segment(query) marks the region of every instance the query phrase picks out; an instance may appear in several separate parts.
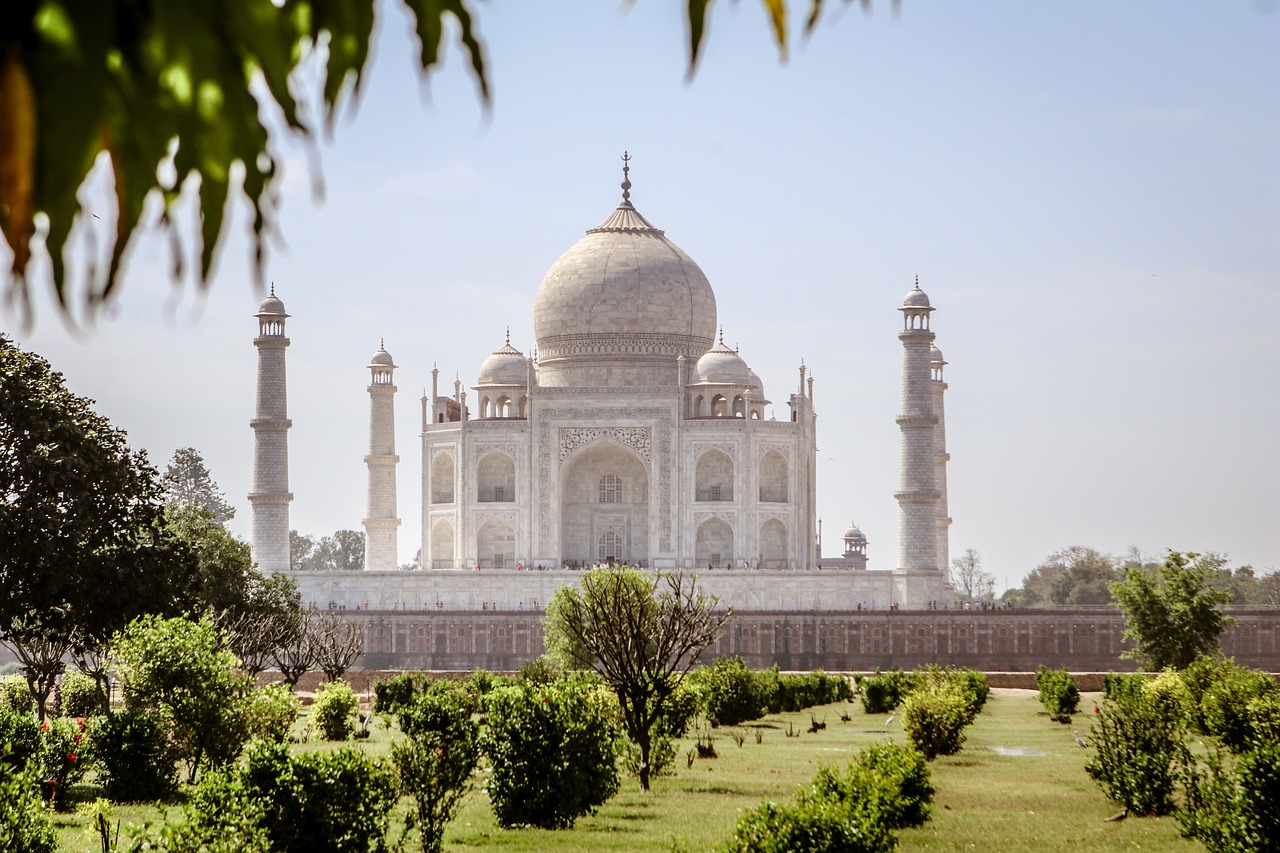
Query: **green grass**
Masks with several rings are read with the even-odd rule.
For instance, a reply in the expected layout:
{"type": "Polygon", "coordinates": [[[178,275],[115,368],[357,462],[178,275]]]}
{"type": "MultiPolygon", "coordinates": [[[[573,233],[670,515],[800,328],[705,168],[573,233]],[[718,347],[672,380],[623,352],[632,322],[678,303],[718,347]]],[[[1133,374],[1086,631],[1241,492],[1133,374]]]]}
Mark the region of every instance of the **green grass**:
{"type": "MultiPolygon", "coordinates": [[[[685,755],[694,742],[684,741],[674,775],[656,778],[652,792],[642,795],[633,778],[624,779],[623,790],[593,816],[582,818],[572,830],[499,830],[482,790],[472,794],[445,836],[449,850],[558,851],[623,851],[708,850],[729,836],[740,812],[763,801],[789,799],[823,765],[842,765],[860,748],[879,739],[905,740],[897,720],[885,731],[885,716],[867,717],[856,704],[818,708],[813,713],[828,724],[824,731],[808,734],[809,712],[775,715],[739,729],[747,734],[742,748],[737,746],[726,729],[713,731],[719,757],[686,764],[685,755]],[[796,739],[784,736],[788,722],[802,732],[796,739]],[[853,720],[841,723],[838,713],[846,707],[853,720]],[[754,732],[763,732],[763,743],[756,744],[754,732]]],[[[1071,727],[1051,722],[1037,701],[1035,691],[994,689],[959,755],[937,759],[931,766],[936,794],[931,818],[924,826],[900,833],[902,851],[968,850],[1003,851],[1089,850],[1200,850],[1200,845],[1181,839],[1175,819],[1130,817],[1114,824],[1104,820],[1118,811],[1085,774],[1083,766],[1091,751],[1075,745],[1071,727]],[[1036,754],[1004,756],[996,750],[1012,748],[1036,754]]],[[[84,820],[75,815],[58,815],[60,850],[96,853],[99,843],[84,832],[84,820]]],[[[375,723],[365,747],[373,755],[385,755],[396,732],[375,723]]],[[[160,819],[161,811],[153,806],[116,807],[125,823],[160,819]]],[[[1088,735],[1088,714],[1079,714],[1073,726],[1088,735]]],[[[311,743],[299,749],[329,749],[335,745],[311,743]]],[[[1080,707],[1092,709],[1094,695],[1083,698],[1080,707]]],[[[180,806],[170,806],[170,820],[180,812],[180,806]]],[[[392,839],[400,835],[393,822],[392,839]]]]}

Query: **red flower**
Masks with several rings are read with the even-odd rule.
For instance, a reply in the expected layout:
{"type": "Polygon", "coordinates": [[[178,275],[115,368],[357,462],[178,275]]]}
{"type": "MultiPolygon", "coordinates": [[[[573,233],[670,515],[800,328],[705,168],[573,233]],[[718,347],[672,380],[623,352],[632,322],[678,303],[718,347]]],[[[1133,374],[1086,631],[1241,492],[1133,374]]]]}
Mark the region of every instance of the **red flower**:
{"type": "Polygon", "coordinates": [[[73,739],[74,743],[78,743],[81,742],[82,736],[78,734],[76,735],[75,735],[73,739]]]}
{"type": "Polygon", "coordinates": [[[48,731],[50,727],[48,722],[44,722],[41,726],[41,730],[44,731],[48,731]]]}
{"type": "Polygon", "coordinates": [[[77,758],[76,754],[72,753],[68,755],[68,759],[73,762],[77,760],[77,758]]]}
{"type": "Polygon", "coordinates": [[[82,717],[76,717],[76,721],[79,731],[83,732],[86,728],[86,725],[82,717]]]}

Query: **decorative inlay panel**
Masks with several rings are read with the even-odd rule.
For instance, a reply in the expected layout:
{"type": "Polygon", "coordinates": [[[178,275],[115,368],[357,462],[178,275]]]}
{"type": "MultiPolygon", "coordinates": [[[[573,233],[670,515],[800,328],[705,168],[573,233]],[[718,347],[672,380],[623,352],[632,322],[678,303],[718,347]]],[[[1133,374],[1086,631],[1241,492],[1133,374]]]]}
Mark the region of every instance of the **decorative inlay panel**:
{"type": "Polygon", "coordinates": [[[562,463],[572,452],[583,446],[594,442],[602,438],[610,438],[627,447],[636,451],[649,464],[651,460],[652,429],[646,427],[561,427],[559,431],[559,459],[562,463]]]}
{"type": "Polygon", "coordinates": [[[736,461],[737,445],[731,442],[696,442],[692,444],[692,450],[695,460],[699,458],[702,454],[710,450],[718,450],[736,461]]]}
{"type": "Polygon", "coordinates": [[[693,514],[695,528],[706,521],[713,519],[719,519],[725,521],[736,533],[737,523],[737,514],[733,512],[719,511],[698,511],[693,514]]]}
{"type": "Polygon", "coordinates": [[[765,454],[771,451],[777,451],[789,463],[791,460],[791,451],[789,445],[771,444],[765,444],[763,443],[757,446],[757,455],[756,462],[758,464],[765,454]]]}
{"type": "Polygon", "coordinates": [[[474,526],[477,531],[488,521],[495,520],[503,522],[507,524],[515,531],[518,527],[518,511],[487,511],[477,511],[473,513],[474,526]]]}
{"type": "Polygon", "coordinates": [[[498,451],[508,455],[515,463],[519,458],[519,445],[515,443],[485,443],[481,444],[477,443],[472,445],[471,452],[473,467],[478,460],[489,452],[498,451]]]}

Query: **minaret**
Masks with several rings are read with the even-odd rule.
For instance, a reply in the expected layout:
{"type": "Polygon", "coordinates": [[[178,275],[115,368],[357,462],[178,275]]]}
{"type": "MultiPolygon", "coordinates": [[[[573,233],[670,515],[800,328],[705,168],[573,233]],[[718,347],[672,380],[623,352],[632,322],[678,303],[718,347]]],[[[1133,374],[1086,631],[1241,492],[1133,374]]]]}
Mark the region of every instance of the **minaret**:
{"type": "Polygon", "coordinates": [[[937,533],[936,556],[939,569],[945,573],[949,571],[949,527],[953,520],[948,516],[947,464],[951,458],[946,448],[944,404],[944,393],[948,387],[943,375],[946,362],[941,351],[933,345],[930,362],[935,414],[937,421],[934,431],[935,457],[935,486],[939,495],[937,506],[937,533]]]}
{"type": "Polygon", "coordinates": [[[938,425],[931,376],[931,346],[935,336],[930,330],[930,315],[933,310],[925,293],[920,290],[917,277],[915,288],[908,293],[900,310],[903,314],[904,326],[899,336],[904,348],[901,413],[897,420],[901,433],[900,468],[900,488],[895,496],[900,505],[897,571],[938,570],[938,491],[936,481],[935,431],[938,425]]]}
{"type": "Polygon", "coordinates": [[[256,315],[259,321],[259,334],[253,342],[258,351],[257,393],[255,418],[250,423],[255,435],[253,486],[249,498],[252,508],[252,551],[254,560],[263,572],[282,572],[291,568],[289,506],[293,496],[289,491],[288,464],[288,430],[292,424],[287,415],[286,361],[285,351],[291,341],[285,336],[285,321],[289,316],[282,301],[275,296],[273,283],[269,297],[262,302],[256,315]]]}
{"type": "Polygon", "coordinates": [[[370,437],[369,454],[364,458],[368,468],[367,516],[363,522],[366,534],[364,569],[368,571],[390,571],[398,568],[398,550],[397,529],[400,524],[397,511],[396,466],[399,460],[395,447],[394,424],[394,396],[397,389],[393,383],[394,362],[381,341],[380,348],[373,356],[368,366],[371,372],[371,383],[368,387],[370,398],[370,437]]]}

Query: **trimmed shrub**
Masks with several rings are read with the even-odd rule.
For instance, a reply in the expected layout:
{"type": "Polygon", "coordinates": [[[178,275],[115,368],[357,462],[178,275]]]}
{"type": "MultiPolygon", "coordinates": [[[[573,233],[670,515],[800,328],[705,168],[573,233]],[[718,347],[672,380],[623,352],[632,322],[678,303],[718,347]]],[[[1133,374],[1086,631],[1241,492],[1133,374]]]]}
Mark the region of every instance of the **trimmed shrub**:
{"type": "Polygon", "coordinates": [[[1103,789],[1108,797],[1129,811],[1139,814],[1167,814],[1172,810],[1175,781],[1175,763],[1185,751],[1181,738],[1183,721],[1169,710],[1148,699],[1139,691],[1121,693],[1118,700],[1105,700],[1103,708],[1091,724],[1091,741],[1097,752],[1086,762],[1085,770],[1103,789]]]}
{"type": "Polygon", "coordinates": [[[551,684],[564,676],[563,670],[547,655],[543,655],[533,660],[521,664],[516,677],[518,681],[533,684],[551,684]]]}
{"type": "Polygon", "coordinates": [[[885,714],[897,708],[910,689],[908,678],[902,671],[896,669],[863,679],[862,705],[866,714],[885,714]]]}
{"type": "Polygon", "coordinates": [[[0,740],[0,849],[9,853],[54,853],[57,846],[53,823],[43,805],[40,794],[40,781],[33,767],[15,764],[4,743],[0,740]]]}
{"type": "MultiPolygon", "coordinates": [[[[25,712],[5,707],[0,707],[0,763],[6,764],[19,771],[30,761],[37,757],[41,744],[41,728],[29,711],[25,712]]],[[[26,686],[24,682],[23,687],[25,692],[26,686]]]]}
{"type": "Polygon", "coordinates": [[[847,680],[839,676],[830,676],[820,670],[802,674],[778,675],[776,664],[772,670],[766,670],[762,675],[773,674],[772,683],[768,685],[770,689],[761,691],[769,713],[793,712],[816,706],[829,704],[839,701],[852,701],[853,693],[847,680]]]}
{"type": "Polygon", "coordinates": [[[1273,741],[1241,754],[1234,760],[1215,749],[1210,750],[1202,766],[1185,754],[1182,763],[1182,785],[1185,794],[1176,813],[1184,835],[1199,839],[1208,849],[1225,853],[1247,853],[1280,849],[1280,811],[1275,806],[1280,800],[1280,744],[1273,741]]]}
{"type": "Polygon", "coordinates": [[[1121,701],[1128,697],[1141,697],[1142,685],[1150,678],[1143,674],[1117,673],[1111,672],[1104,675],[1103,684],[1103,699],[1115,702],[1121,701]]]}
{"type": "Polygon", "coordinates": [[[931,665],[915,671],[906,677],[909,687],[907,695],[918,690],[939,689],[954,691],[964,699],[970,724],[984,706],[989,693],[989,685],[985,673],[972,670],[963,670],[931,665]]]}
{"type": "Polygon", "coordinates": [[[23,712],[27,714],[33,713],[35,709],[35,703],[25,678],[20,675],[7,675],[0,678],[0,708],[23,712]]]}
{"type": "Polygon", "coordinates": [[[812,789],[816,796],[866,808],[890,829],[899,829],[921,825],[928,820],[934,789],[930,782],[930,774],[925,756],[916,749],[886,741],[862,749],[841,776],[830,768],[821,768],[815,777],[812,789]]]}
{"type": "Polygon", "coordinates": [[[896,848],[896,841],[887,825],[860,811],[852,812],[842,803],[816,798],[801,798],[789,804],[765,803],[745,813],[737,822],[733,836],[723,849],[727,853],[828,853],[835,850],[844,853],[888,853],[896,848]]]}
{"type": "MultiPolygon", "coordinates": [[[[158,838],[145,838],[151,848],[170,853],[277,853],[265,824],[265,803],[258,796],[258,792],[246,785],[242,773],[231,767],[224,767],[207,774],[193,790],[184,809],[184,819],[165,825],[158,838]]],[[[142,839],[134,838],[135,846],[142,839]]]]}
{"type": "Polygon", "coordinates": [[[716,659],[711,666],[698,668],[690,677],[701,695],[704,713],[713,726],[731,726],[758,719],[763,715],[766,705],[761,689],[763,683],[756,673],[752,672],[739,657],[716,659]]]}
{"type": "Polygon", "coordinates": [[[1142,683],[1142,698],[1146,701],[1154,704],[1164,715],[1188,725],[1193,717],[1196,709],[1196,701],[1188,689],[1179,672],[1169,669],[1142,683]]]}
{"type": "Polygon", "coordinates": [[[87,726],[82,718],[71,719],[58,717],[49,719],[41,725],[41,734],[37,762],[46,797],[54,808],[65,809],[67,788],[84,777],[91,763],[91,741],[86,735],[87,726]]]}
{"type": "Polygon", "coordinates": [[[250,746],[245,767],[241,772],[244,788],[264,805],[261,824],[270,840],[270,849],[282,853],[323,853],[340,851],[382,849],[388,826],[388,814],[400,796],[396,775],[385,762],[370,758],[357,748],[345,747],[329,752],[310,752],[290,756],[286,745],[258,742],[250,746]]]}
{"type": "Polygon", "coordinates": [[[377,681],[374,685],[373,712],[378,713],[396,713],[400,707],[409,705],[413,702],[415,694],[422,690],[424,683],[428,681],[425,676],[418,674],[403,673],[390,678],[377,681]]]}
{"type": "Polygon", "coordinates": [[[253,691],[245,708],[246,722],[250,738],[280,743],[287,741],[291,730],[300,713],[301,705],[300,700],[283,684],[269,684],[253,691]]]}
{"type": "Polygon", "coordinates": [[[964,730],[972,721],[974,713],[966,696],[955,685],[939,685],[917,689],[910,693],[902,703],[901,710],[902,727],[909,743],[929,760],[939,755],[951,755],[959,752],[965,739],[964,730]]]}
{"type": "Polygon", "coordinates": [[[923,755],[912,749],[887,743],[864,749],[842,774],[830,768],[820,768],[810,788],[789,804],[766,803],[744,814],[737,822],[734,835],[724,849],[733,853],[776,853],[846,851],[857,853],[882,853],[896,849],[895,829],[919,825],[927,819],[933,791],[923,755]]]}
{"type": "Polygon", "coordinates": [[[97,683],[94,679],[78,670],[69,670],[63,674],[60,697],[60,710],[63,715],[69,717],[88,717],[100,715],[102,705],[97,683]]]}
{"type": "Polygon", "coordinates": [[[484,696],[498,687],[505,686],[510,680],[504,676],[496,674],[483,669],[475,670],[468,682],[469,688],[479,696],[484,696]]]}
{"type": "Polygon", "coordinates": [[[96,719],[89,730],[108,799],[118,802],[140,802],[169,798],[177,789],[176,751],[153,715],[134,709],[125,709],[96,719]]]}
{"type": "Polygon", "coordinates": [[[619,789],[616,755],[620,735],[605,689],[589,687],[573,678],[550,685],[515,685],[497,689],[486,696],[487,726],[481,745],[493,768],[486,785],[500,827],[528,825],[546,828],[569,828],[580,816],[592,813],[619,789]]]}
{"type": "Polygon", "coordinates": [[[1069,723],[1071,715],[1077,713],[1079,702],[1079,690],[1074,678],[1064,669],[1054,670],[1041,666],[1036,670],[1036,681],[1041,704],[1055,721],[1069,723]]]}
{"type": "Polygon", "coordinates": [[[1218,736],[1224,745],[1233,751],[1239,752],[1249,748],[1253,733],[1250,723],[1249,706],[1252,701],[1280,693],[1280,687],[1269,674],[1230,664],[1220,672],[1220,678],[1200,695],[1200,711],[1205,730],[1209,734],[1218,736]]]}
{"type": "Polygon", "coordinates": [[[350,685],[343,681],[334,681],[321,684],[316,694],[311,709],[312,720],[323,738],[332,741],[345,741],[351,737],[355,728],[354,718],[359,706],[358,697],[350,685]]]}
{"type": "Polygon", "coordinates": [[[479,760],[479,726],[472,718],[472,700],[462,691],[435,690],[419,696],[413,704],[401,707],[399,715],[400,727],[407,739],[392,744],[391,758],[399,773],[401,789],[414,798],[416,805],[416,824],[420,834],[424,853],[438,853],[442,849],[445,826],[455,817],[463,797],[470,790],[472,774],[479,760]]]}
{"type": "Polygon", "coordinates": [[[1280,693],[1272,692],[1264,696],[1258,697],[1250,701],[1247,707],[1248,724],[1252,742],[1256,744],[1280,744],[1280,693]]]}

